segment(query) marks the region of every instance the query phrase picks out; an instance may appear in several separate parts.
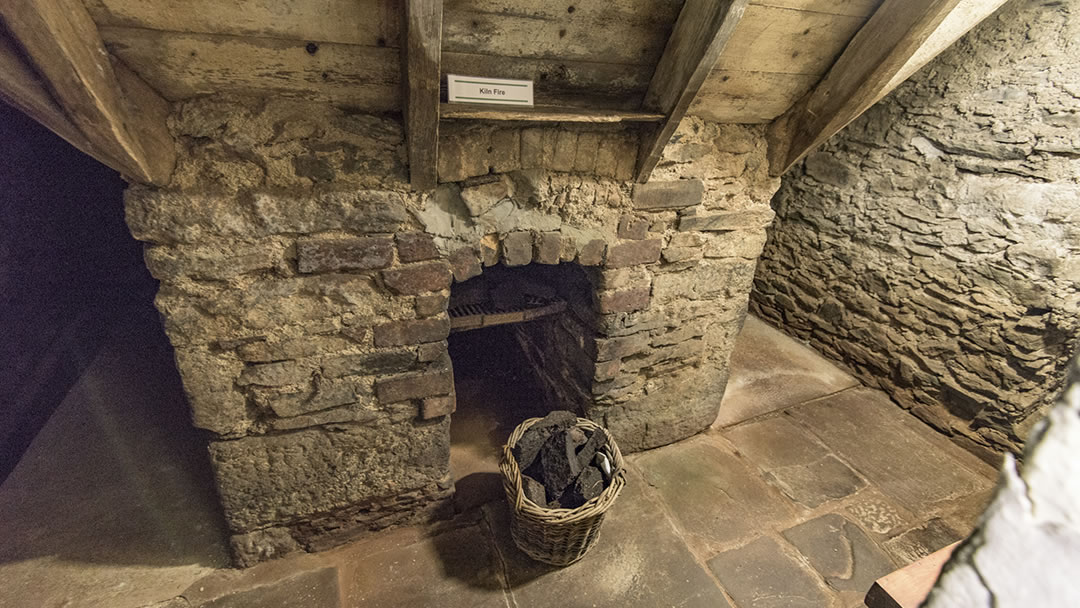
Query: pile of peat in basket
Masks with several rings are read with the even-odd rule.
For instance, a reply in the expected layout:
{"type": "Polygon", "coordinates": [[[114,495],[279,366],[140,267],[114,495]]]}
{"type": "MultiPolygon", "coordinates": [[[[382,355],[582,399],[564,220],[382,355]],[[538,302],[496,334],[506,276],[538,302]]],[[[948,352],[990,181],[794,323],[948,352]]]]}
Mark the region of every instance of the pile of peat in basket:
{"type": "Polygon", "coordinates": [[[522,472],[522,483],[525,496],[540,507],[574,509],[600,494],[610,484],[613,463],[608,455],[602,451],[607,442],[606,434],[574,427],[577,419],[573,413],[566,411],[553,411],[528,429],[513,448],[513,454],[522,472]]]}

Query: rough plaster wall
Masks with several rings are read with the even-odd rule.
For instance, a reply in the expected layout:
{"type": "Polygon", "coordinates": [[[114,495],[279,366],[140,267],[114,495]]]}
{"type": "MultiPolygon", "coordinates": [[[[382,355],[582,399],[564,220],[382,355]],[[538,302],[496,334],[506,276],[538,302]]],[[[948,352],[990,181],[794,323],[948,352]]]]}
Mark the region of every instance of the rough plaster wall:
{"type": "Polygon", "coordinates": [[[1080,568],[1080,466],[1080,361],[1074,359],[1067,386],[1058,403],[1033,431],[1026,447],[1024,464],[1019,473],[1011,454],[1006,457],[999,488],[972,535],[952,556],[926,603],[926,608],[985,608],[1072,607],[1080,605],[1080,580],[1076,575],[1080,568]]]}
{"type": "Polygon", "coordinates": [[[757,271],[752,309],[855,370],[863,381],[880,386],[926,421],[989,458],[991,449],[1017,451],[1034,421],[1060,387],[1064,365],[1077,343],[1080,260],[1080,57],[1080,25],[1076,4],[1038,0],[1014,0],[786,175],[773,204],[778,214],[757,271]]]}
{"type": "Polygon", "coordinates": [[[446,338],[450,328],[447,305],[451,284],[475,277],[487,266],[574,263],[582,267],[592,290],[584,296],[592,321],[579,345],[588,355],[586,413],[612,430],[625,452],[663,445],[704,430],[714,420],[726,381],[728,357],[745,314],[754,269],[772,213],[767,204],[779,183],[767,175],[763,128],[684,120],[648,185],[629,182],[638,133],[621,125],[485,125],[447,123],[440,133],[440,187],[427,194],[408,189],[401,127],[393,118],[350,114],[303,101],[214,98],[179,103],[170,124],[182,147],[174,182],[167,188],[133,187],[126,192],[127,220],[135,237],[147,243],[146,263],[161,285],[157,300],[197,425],[209,432],[211,456],[238,563],[247,564],[298,548],[318,550],[359,532],[432,514],[425,507],[450,494],[448,428],[455,397],[446,338]]]}

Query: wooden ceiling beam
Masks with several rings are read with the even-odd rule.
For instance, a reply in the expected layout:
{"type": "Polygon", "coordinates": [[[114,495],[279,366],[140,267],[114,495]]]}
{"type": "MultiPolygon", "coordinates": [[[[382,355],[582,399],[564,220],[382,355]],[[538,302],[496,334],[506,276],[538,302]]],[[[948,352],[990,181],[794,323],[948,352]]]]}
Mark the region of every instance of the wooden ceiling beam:
{"type": "Polygon", "coordinates": [[[643,110],[663,113],[667,118],[644,136],[639,149],[636,170],[637,182],[645,183],[660,159],[664,149],[732,35],[748,4],[748,0],[687,0],[680,13],[664,51],[655,69],[643,102],[643,110]]]}
{"type": "Polygon", "coordinates": [[[771,175],[780,175],[868,109],[916,71],[1002,5],[1007,0],[885,0],[852,40],[824,77],[813,89],[769,125],[767,141],[771,175]]]}
{"type": "Polygon", "coordinates": [[[416,191],[432,190],[437,184],[438,131],[440,104],[440,83],[443,5],[442,0],[405,0],[405,43],[402,48],[406,135],[411,185],[416,191]]]}
{"type": "Polygon", "coordinates": [[[87,154],[98,158],[113,168],[117,168],[115,161],[105,161],[101,154],[95,151],[79,129],[68,118],[56,103],[36,72],[23,60],[17,47],[6,35],[0,34],[0,98],[58,135],[72,145],[87,154]]]}
{"type": "Polygon", "coordinates": [[[102,42],[95,24],[80,0],[4,0],[0,5],[0,16],[39,74],[44,78],[53,97],[69,120],[81,132],[95,156],[134,180],[162,185],[167,184],[175,164],[175,146],[167,127],[168,104],[136,76],[120,64],[114,65],[102,42]]]}

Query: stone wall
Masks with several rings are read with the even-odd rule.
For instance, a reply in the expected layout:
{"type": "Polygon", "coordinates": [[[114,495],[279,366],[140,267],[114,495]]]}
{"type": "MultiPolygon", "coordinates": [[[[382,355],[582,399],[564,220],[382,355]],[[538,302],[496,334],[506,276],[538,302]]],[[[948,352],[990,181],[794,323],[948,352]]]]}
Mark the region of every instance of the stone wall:
{"type": "Polygon", "coordinates": [[[443,124],[439,170],[442,184],[430,194],[408,191],[401,125],[392,118],[350,114],[308,103],[214,98],[179,104],[170,124],[183,149],[170,188],[132,187],[126,197],[128,223],[137,238],[148,243],[145,262],[162,284],[157,299],[198,427],[208,431],[216,479],[239,563],[245,564],[300,548],[314,550],[345,540],[364,530],[438,515],[440,500],[450,494],[448,424],[454,405],[453,375],[447,349],[449,288],[493,266],[578,264],[592,286],[577,317],[591,321],[580,341],[590,360],[587,415],[608,426],[626,451],[658,446],[700,432],[713,421],[722,395],[732,343],[744,317],[755,263],[772,213],[767,204],[779,181],[767,177],[762,129],[685,121],[649,185],[629,183],[638,132],[622,127],[443,124]]]}
{"type": "Polygon", "coordinates": [[[786,175],[773,204],[778,215],[757,272],[753,310],[857,372],[862,381],[879,385],[919,417],[990,459],[992,450],[1017,450],[1053,395],[1060,389],[1064,365],[1077,345],[1080,262],[1080,93],[1080,28],[1075,5],[1038,0],[1014,0],[786,175]]]}

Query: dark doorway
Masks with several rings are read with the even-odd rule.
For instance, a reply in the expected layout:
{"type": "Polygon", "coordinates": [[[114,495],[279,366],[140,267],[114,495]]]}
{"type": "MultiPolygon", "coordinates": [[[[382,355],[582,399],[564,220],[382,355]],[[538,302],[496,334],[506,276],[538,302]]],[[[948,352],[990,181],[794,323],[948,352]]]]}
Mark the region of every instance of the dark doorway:
{"type": "Polygon", "coordinates": [[[502,448],[515,427],[529,417],[541,417],[555,409],[566,409],[582,415],[585,402],[591,398],[593,331],[594,325],[591,281],[579,265],[565,264],[554,266],[532,265],[512,268],[496,265],[480,276],[452,287],[450,310],[453,330],[449,339],[449,350],[454,369],[457,409],[451,421],[451,470],[457,484],[459,504],[470,505],[497,499],[501,490],[498,463],[502,448]]]}
{"type": "Polygon", "coordinates": [[[90,360],[110,328],[125,318],[125,308],[132,304],[151,310],[155,283],[142,264],[141,247],[131,236],[124,223],[122,195],[126,184],[117,173],[80,152],[59,137],[10,106],[0,103],[0,138],[5,154],[0,169],[0,356],[0,381],[6,397],[0,401],[0,482],[8,475],[32,440],[90,360]]]}

